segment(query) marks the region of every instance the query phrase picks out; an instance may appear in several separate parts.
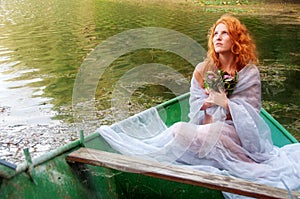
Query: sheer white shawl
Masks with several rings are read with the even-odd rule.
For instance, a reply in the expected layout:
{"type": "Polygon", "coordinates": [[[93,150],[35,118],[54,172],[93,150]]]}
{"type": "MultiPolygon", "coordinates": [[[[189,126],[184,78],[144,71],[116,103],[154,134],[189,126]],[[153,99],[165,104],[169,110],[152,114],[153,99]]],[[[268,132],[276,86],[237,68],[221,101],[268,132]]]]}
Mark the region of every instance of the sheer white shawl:
{"type": "MultiPolygon", "coordinates": [[[[259,71],[255,65],[246,65],[238,74],[238,82],[234,91],[229,100],[229,107],[232,121],[226,121],[226,111],[222,108],[217,106],[211,107],[206,112],[212,116],[214,121],[219,123],[220,128],[210,128],[210,135],[214,135],[215,137],[222,132],[222,122],[233,125],[241,142],[242,147],[249,152],[249,156],[254,160],[258,162],[268,159],[273,147],[270,130],[268,126],[260,116],[261,102],[261,87],[259,71]]],[[[198,124],[202,123],[204,116],[204,111],[200,110],[204,101],[208,96],[200,86],[193,75],[191,82],[190,95],[190,111],[189,115],[191,123],[198,124]]],[[[196,67],[201,67],[203,63],[201,63],[196,67]]]]}

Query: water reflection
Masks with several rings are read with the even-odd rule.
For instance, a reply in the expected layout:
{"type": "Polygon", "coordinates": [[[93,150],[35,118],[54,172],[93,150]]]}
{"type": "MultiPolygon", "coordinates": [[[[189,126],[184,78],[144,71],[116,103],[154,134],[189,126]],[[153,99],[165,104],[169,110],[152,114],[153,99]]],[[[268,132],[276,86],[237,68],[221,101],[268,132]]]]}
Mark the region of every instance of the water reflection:
{"type": "MultiPolygon", "coordinates": [[[[212,24],[223,12],[205,12],[205,10],[185,5],[157,4],[148,5],[124,1],[86,0],[63,1],[57,0],[42,1],[34,0],[1,0],[0,43],[1,47],[0,54],[0,92],[0,107],[8,107],[9,114],[1,116],[6,124],[16,125],[27,123],[53,122],[57,119],[63,121],[72,121],[72,112],[71,107],[73,84],[79,68],[85,57],[101,42],[112,36],[127,30],[143,27],[162,27],[178,31],[194,39],[206,49],[206,34],[212,24]]],[[[294,133],[299,132],[299,87],[297,83],[300,68],[299,51],[299,23],[295,23],[295,18],[284,18],[276,15],[264,16],[259,16],[244,12],[239,18],[248,26],[256,41],[259,51],[262,68],[263,94],[264,106],[272,113],[290,130],[294,133]]],[[[147,63],[158,63],[170,65],[189,79],[192,69],[186,61],[169,53],[151,49],[144,49],[120,57],[106,70],[99,82],[96,96],[97,112],[99,123],[109,123],[111,119],[108,115],[114,110],[110,110],[111,96],[114,84],[125,72],[136,66],[147,63]]],[[[156,85],[152,87],[146,84],[145,88],[140,88],[133,96],[133,112],[150,107],[174,96],[168,89],[156,85]]]]}

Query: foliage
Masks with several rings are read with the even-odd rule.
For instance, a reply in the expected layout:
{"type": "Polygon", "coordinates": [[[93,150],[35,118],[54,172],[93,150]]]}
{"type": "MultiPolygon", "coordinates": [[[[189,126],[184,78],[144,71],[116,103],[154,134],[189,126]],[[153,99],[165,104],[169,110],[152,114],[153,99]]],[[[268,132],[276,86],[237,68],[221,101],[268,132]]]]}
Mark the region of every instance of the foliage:
{"type": "Polygon", "coordinates": [[[233,92],[238,80],[238,73],[236,72],[234,76],[232,76],[226,72],[222,71],[223,70],[219,70],[216,72],[208,71],[205,78],[204,83],[205,90],[206,89],[211,89],[217,91],[219,91],[219,88],[221,88],[226,92],[229,97],[233,92]]]}

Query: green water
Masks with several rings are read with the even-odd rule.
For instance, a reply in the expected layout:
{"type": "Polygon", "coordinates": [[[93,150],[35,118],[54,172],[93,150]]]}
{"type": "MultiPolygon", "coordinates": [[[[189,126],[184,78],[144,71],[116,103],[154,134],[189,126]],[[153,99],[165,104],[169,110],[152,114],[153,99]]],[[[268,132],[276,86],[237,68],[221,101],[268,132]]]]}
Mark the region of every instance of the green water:
{"type": "MultiPolygon", "coordinates": [[[[133,29],[149,27],[159,27],[177,31],[193,39],[206,49],[206,35],[213,22],[223,14],[226,9],[216,9],[198,8],[191,4],[148,3],[96,0],[50,0],[46,1],[30,0],[1,0],[0,5],[0,89],[1,125],[13,125],[39,123],[47,124],[58,120],[64,122],[74,122],[72,107],[72,96],[75,79],[79,69],[84,60],[92,51],[98,45],[115,35],[133,29]]],[[[299,86],[300,64],[299,41],[300,23],[296,17],[277,15],[260,15],[245,12],[244,8],[239,8],[234,11],[247,26],[256,42],[260,57],[261,73],[263,88],[263,106],[268,111],[294,135],[299,138],[299,118],[300,114],[299,86]]],[[[98,84],[95,99],[97,125],[110,123],[114,121],[114,114],[118,111],[111,106],[114,88],[119,79],[130,70],[147,63],[157,63],[169,66],[182,75],[185,79],[190,79],[193,69],[190,63],[173,53],[151,48],[146,48],[127,53],[117,58],[104,72],[98,84]]],[[[175,96],[170,89],[160,85],[147,84],[140,87],[132,93],[132,99],[123,105],[132,113],[140,111],[162,102],[175,96]]],[[[295,10],[299,9],[299,4],[295,4],[295,10]]]]}

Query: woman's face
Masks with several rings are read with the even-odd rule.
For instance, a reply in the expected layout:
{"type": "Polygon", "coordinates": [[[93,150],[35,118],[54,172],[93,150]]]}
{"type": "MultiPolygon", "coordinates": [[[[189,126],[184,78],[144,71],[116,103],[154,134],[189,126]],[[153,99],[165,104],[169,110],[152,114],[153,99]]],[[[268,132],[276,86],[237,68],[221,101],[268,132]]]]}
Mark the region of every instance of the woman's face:
{"type": "Polygon", "coordinates": [[[226,53],[231,52],[232,41],[231,40],[229,36],[227,28],[224,24],[221,23],[217,25],[213,34],[214,34],[213,41],[214,48],[216,53],[226,53]]]}

